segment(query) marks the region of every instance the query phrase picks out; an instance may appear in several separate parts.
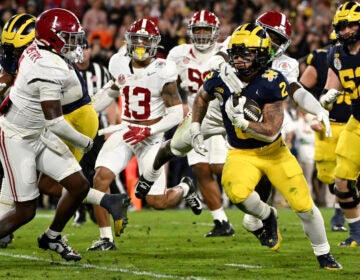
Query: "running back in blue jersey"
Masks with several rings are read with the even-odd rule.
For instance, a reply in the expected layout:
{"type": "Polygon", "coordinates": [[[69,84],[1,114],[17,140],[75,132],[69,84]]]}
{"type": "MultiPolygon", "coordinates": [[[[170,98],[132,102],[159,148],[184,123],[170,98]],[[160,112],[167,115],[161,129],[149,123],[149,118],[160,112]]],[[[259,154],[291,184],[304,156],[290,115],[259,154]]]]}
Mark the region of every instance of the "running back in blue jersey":
{"type": "MultiPolygon", "coordinates": [[[[228,117],[225,111],[225,104],[227,100],[232,94],[220,77],[218,72],[212,71],[205,79],[203,86],[207,93],[214,96],[219,99],[220,106],[229,144],[235,148],[247,149],[261,147],[269,144],[269,143],[255,138],[249,133],[244,132],[239,129],[234,127],[228,117]]],[[[241,95],[245,96],[252,99],[258,103],[261,108],[267,103],[271,103],[286,99],[289,91],[289,85],[286,79],[279,71],[269,68],[267,68],[256,76],[242,91],[241,95]]]]}

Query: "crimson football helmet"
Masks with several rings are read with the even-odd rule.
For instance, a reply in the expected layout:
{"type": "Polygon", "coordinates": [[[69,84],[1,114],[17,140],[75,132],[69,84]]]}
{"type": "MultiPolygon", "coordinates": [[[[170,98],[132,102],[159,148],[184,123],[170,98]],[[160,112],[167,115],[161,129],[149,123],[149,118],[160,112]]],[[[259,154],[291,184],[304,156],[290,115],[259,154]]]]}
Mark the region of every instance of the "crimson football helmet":
{"type": "Polygon", "coordinates": [[[143,61],[150,57],[154,57],[156,55],[158,46],[161,40],[160,32],[158,28],[152,20],[146,19],[139,19],[133,23],[125,34],[127,45],[127,51],[128,55],[135,59],[139,61],[143,61]]]}
{"type": "Polygon", "coordinates": [[[257,24],[263,27],[273,40],[272,39],[272,44],[274,52],[273,57],[274,58],[281,56],[286,50],[289,46],[291,42],[290,35],[291,37],[291,24],[287,18],[284,14],[277,11],[269,11],[271,12],[266,12],[259,16],[256,20],[256,24],[257,24]],[[275,41],[274,37],[275,35],[275,41]]]}
{"type": "Polygon", "coordinates": [[[77,17],[71,12],[67,10],[59,8],[53,8],[55,9],[50,9],[40,14],[36,21],[35,30],[35,37],[39,43],[49,48],[54,52],[62,56],[72,62],[82,62],[83,58],[83,50],[86,46],[86,35],[77,17]]]}
{"type": "Polygon", "coordinates": [[[220,22],[217,16],[213,13],[205,10],[202,10],[195,13],[190,20],[188,26],[188,34],[192,41],[196,49],[201,50],[199,51],[204,51],[208,49],[213,46],[218,36],[220,22]],[[199,33],[198,30],[200,29],[209,29],[211,32],[208,34],[199,33]]]}

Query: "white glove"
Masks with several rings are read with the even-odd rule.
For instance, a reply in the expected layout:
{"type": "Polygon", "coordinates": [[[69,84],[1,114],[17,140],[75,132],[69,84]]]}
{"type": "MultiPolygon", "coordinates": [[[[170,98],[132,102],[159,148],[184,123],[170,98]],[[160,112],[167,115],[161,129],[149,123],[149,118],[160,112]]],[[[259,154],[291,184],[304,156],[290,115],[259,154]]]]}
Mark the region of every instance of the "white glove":
{"type": "Polygon", "coordinates": [[[204,156],[208,152],[205,146],[203,136],[200,131],[200,123],[196,122],[192,122],[190,127],[191,143],[192,146],[195,151],[196,152],[204,156]]]}
{"type": "Polygon", "coordinates": [[[5,87],[6,89],[7,84],[5,83],[0,83],[0,91],[2,91],[5,87]]]}
{"type": "Polygon", "coordinates": [[[249,121],[246,120],[244,116],[244,105],[246,101],[246,97],[243,96],[239,98],[239,102],[234,108],[233,101],[233,94],[226,102],[225,106],[225,110],[230,120],[234,126],[239,128],[243,130],[247,129],[249,125],[249,121]]]}
{"type": "Polygon", "coordinates": [[[329,119],[329,112],[327,110],[323,109],[324,110],[319,111],[316,116],[319,121],[322,122],[325,128],[325,135],[326,137],[330,137],[332,136],[332,132],[329,119]]]}
{"type": "Polygon", "coordinates": [[[211,56],[211,58],[209,60],[209,66],[211,70],[219,71],[220,70],[220,66],[222,63],[226,63],[226,62],[223,56],[219,55],[213,55],[215,56],[211,56]]]}
{"type": "Polygon", "coordinates": [[[229,88],[230,92],[235,93],[241,92],[244,87],[244,85],[240,80],[236,74],[236,72],[234,68],[229,64],[225,62],[224,62],[220,64],[220,76],[221,78],[227,86],[229,88]]]}
{"type": "Polygon", "coordinates": [[[329,89],[326,94],[322,95],[319,100],[322,106],[326,108],[332,105],[342,93],[342,92],[339,91],[335,89],[329,89]]]}
{"type": "Polygon", "coordinates": [[[92,149],[93,145],[93,141],[92,139],[88,137],[88,142],[87,146],[83,148],[83,152],[84,154],[88,152],[92,149]]]}

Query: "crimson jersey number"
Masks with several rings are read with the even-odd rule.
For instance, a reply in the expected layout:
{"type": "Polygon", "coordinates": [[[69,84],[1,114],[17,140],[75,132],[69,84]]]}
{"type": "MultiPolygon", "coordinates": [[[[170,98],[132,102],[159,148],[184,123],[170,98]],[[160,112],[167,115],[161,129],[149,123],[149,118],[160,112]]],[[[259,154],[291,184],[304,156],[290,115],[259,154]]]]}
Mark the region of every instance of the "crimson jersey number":
{"type": "Polygon", "coordinates": [[[150,107],[151,93],[149,89],[140,87],[135,87],[131,92],[129,86],[125,86],[123,89],[124,101],[123,99],[124,105],[124,111],[123,113],[125,117],[129,118],[133,118],[139,120],[145,120],[149,119],[150,115],[150,107]],[[131,109],[131,111],[129,107],[130,102],[130,98],[134,99],[135,95],[138,100],[137,105],[133,105],[131,109]]]}
{"type": "Polygon", "coordinates": [[[194,93],[198,92],[197,91],[202,85],[205,78],[210,72],[211,71],[206,71],[203,73],[202,73],[197,69],[189,68],[188,71],[188,77],[189,81],[194,82],[198,84],[198,88],[194,88],[191,86],[188,87],[189,92],[194,93]]]}

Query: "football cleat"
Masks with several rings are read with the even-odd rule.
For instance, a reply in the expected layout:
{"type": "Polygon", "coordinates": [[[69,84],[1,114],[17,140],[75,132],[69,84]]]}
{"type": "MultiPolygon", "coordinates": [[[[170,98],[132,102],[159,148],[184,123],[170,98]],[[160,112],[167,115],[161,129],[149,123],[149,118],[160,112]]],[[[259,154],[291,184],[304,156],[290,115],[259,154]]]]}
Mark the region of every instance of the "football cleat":
{"type": "Polygon", "coordinates": [[[271,210],[270,215],[267,219],[263,220],[262,221],[264,226],[261,228],[255,231],[251,231],[257,238],[263,246],[268,246],[271,251],[275,251],[279,249],[282,239],[279,228],[278,229],[277,218],[277,213],[275,208],[271,207],[271,210]]]}
{"type": "Polygon", "coordinates": [[[332,231],[335,232],[346,232],[347,230],[347,228],[343,225],[332,225],[331,228],[332,231]]]}
{"type": "Polygon", "coordinates": [[[92,246],[87,249],[87,251],[101,251],[112,250],[116,250],[117,248],[115,244],[115,243],[110,241],[109,238],[99,238],[101,239],[97,241],[93,241],[92,246]]]}
{"type": "Polygon", "coordinates": [[[76,227],[80,227],[83,226],[86,221],[86,210],[85,205],[81,204],[77,210],[76,210],[73,223],[72,222],[72,226],[76,227]]]}
{"type": "Polygon", "coordinates": [[[358,243],[352,238],[350,237],[348,238],[344,241],[340,242],[338,245],[342,247],[357,247],[358,245],[358,243]]]}
{"type": "Polygon", "coordinates": [[[199,215],[201,214],[202,210],[202,204],[200,199],[196,192],[196,190],[192,180],[190,177],[184,177],[181,179],[181,183],[184,183],[188,185],[189,186],[189,190],[185,198],[186,205],[188,205],[192,210],[194,214],[199,215]]]}
{"type": "Polygon", "coordinates": [[[228,221],[224,221],[220,222],[219,220],[214,220],[214,224],[215,224],[214,228],[208,233],[203,236],[206,237],[213,237],[230,236],[234,236],[235,234],[235,232],[230,222],[228,221]]]}
{"type": "Polygon", "coordinates": [[[108,210],[108,211],[111,215],[113,218],[114,222],[114,226],[115,236],[120,236],[122,232],[123,233],[125,228],[128,223],[127,212],[127,210],[130,204],[131,199],[130,198],[127,194],[105,194],[100,203],[101,206],[108,210]]]}
{"type": "Polygon", "coordinates": [[[13,233],[12,233],[10,234],[9,234],[6,236],[0,239],[0,248],[7,248],[8,244],[10,244],[12,241],[14,237],[13,233]]]}
{"type": "Polygon", "coordinates": [[[46,250],[49,249],[59,254],[64,259],[67,261],[78,261],[82,259],[82,256],[77,251],[72,249],[60,235],[54,239],[49,238],[44,232],[37,240],[38,240],[38,244],[39,248],[46,250]]]}
{"type": "Polygon", "coordinates": [[[149,181],[144,178],[143,175],[141,175],[138,180],[135,187],[135,196],[140,199],[144,199],[150,190],[154,182],[149,181]]]}
{"type": "Polygon", "coordinates": [[[317,256],[318,261],[320,265],[320,268],[323,268],[327,270],[338,270],[342,269],[342,265],[336,261],[334,257],[329,253],[323,255],[317,256]]]}

